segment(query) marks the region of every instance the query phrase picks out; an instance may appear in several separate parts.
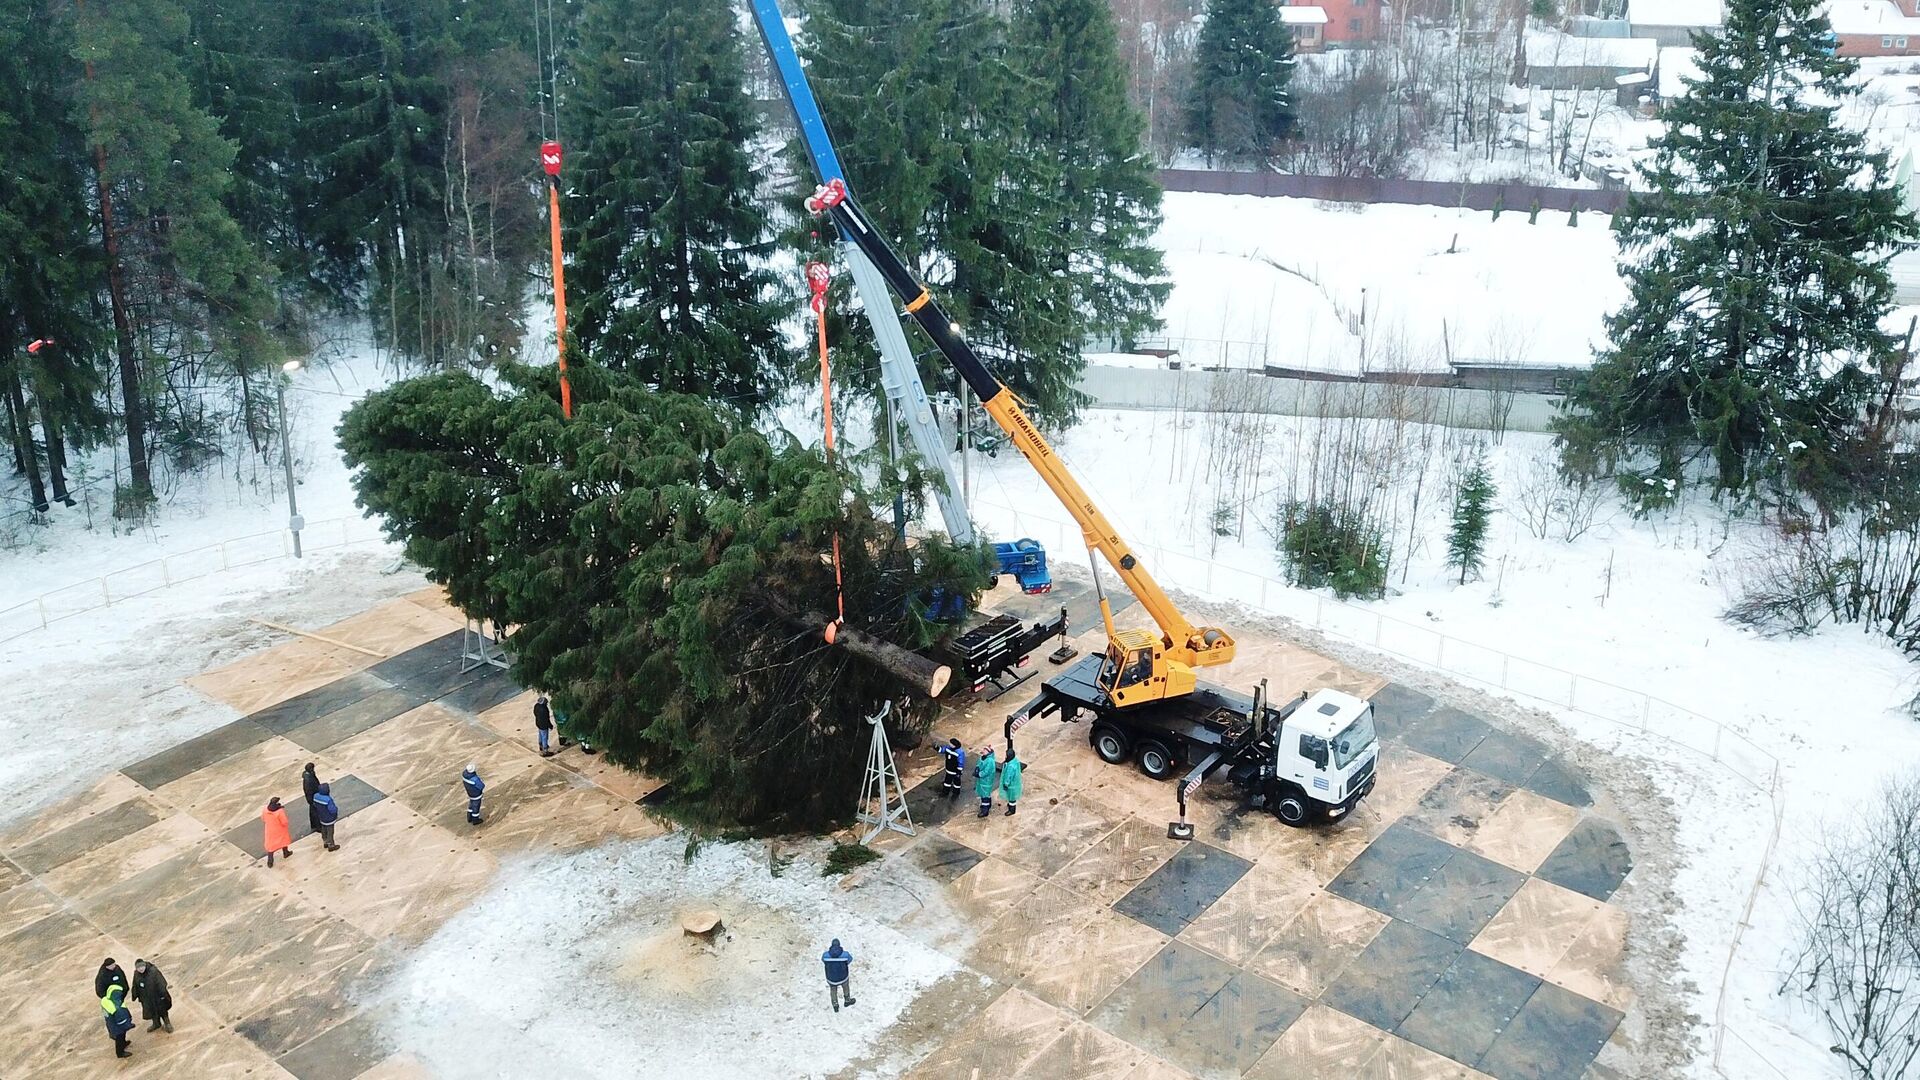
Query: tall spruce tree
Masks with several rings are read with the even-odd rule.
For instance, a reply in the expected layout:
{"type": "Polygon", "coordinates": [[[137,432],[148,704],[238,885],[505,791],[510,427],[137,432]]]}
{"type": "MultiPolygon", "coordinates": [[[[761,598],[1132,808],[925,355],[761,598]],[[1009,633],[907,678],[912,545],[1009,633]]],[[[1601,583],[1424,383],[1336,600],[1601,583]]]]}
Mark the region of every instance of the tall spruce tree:
{"type": "Polygon", "coordinates": [[[212,358],[221,373],[239,383],[243,418],[257,442],[264,417],[263,374],[278,366],[283,350],[275,333],[276,303],[271,266],[254,250],[224,203],[236,149],[218,134],[216,119],[195,104],[185,65],[190,21],[179,0],[119,0],[85,7],[77,15],[74,51],[86,70],[75,113],[94,147],[98,190],[112,205],[113,227],[105,232],[107,282],[113,301],[130,477],[118,508],[135,513],[153,497],[147,428],[150,417],[164,448],[188,465],[212,452],[202,412],[169,406],[174,396],[155,393],[166,365],[212,358]]]}
{"type": "MultiPolygon", "coordinates": [[[[929,645],[943,628],[922,619],[920,598],[937,589],[971,607],[985,573],[984,551],[954,549],[937,536],[909,551],[878,517],[856,474],[833,466],[789,437],[769,438],[737,410],[701,397],[659,391],[633,374],[586,365],[574,375],[574,419],[561,418],[555,370],[507,365],[499,391],[457,371],[408,380],[356,404],[341,423],[341,439],[362,505],[383,515],[389,534],[466,610],[511,626],[516,681],[547,690],[572,727],[618,762],[669,780],[668,798],[698,820],[769,827],[813,828],[846,819],[869,731],[861,718],[908,689],[887,671],[823,641],[821,621],[836,605],[836,567],[822,557],[838,541],[845,576],[846,626],[912,649],[929,645]]],[[[919,707],[894,712],[899,729],[923,732],[932,715],[919,707]]]]}
{"type": "MultiPolygon", "coordinates": [[[[813,0],[807,7],[806,56],[814,85],[852,187],[863,206],[909,264],[941,294],[978,352],[998,376],[1050,420],[1069,420],[1084,401],[1076,386],[1090,320],[1079,304],[1098,290],[1089,282],[1105,268],[1078,266],[1059,274],[1061,258],[1099,246],[1090,239],[1062,234],[1061,175],[1048,151],[1035,152],[1027,128],[1039,103],[1040,84],[1023,76],[1010,53],[1007,23],[983,0],[813,0]]],[[[923,374],[930,386],[956,386],[956,378],[934,354],[926,359],[923,374]]],[[[864,333],[838,338],[860,352],[869,352],[864,333]]]]}
{"type": "Polygon", "coordinates": [[[87,448],[110,434],[111,420],[102,408],[103,314],[98,300],[101,266],[84,195],[89,185],[84,134],[69,109],[79,75],[70,61],[72,26],[65,14],[40,5],[25,5],[0,13],[0,141],[11,148],[8,168],[0,171],[0,280],[0,390],[15,428],[9,433],[16,456],[26,473],[35,506],[68,499],[67,451],[87,448]],[[38,419],[41,437],[36,445],[31,421],[38,419]],[[51,342],[29,352],[30,341],[51,342]]]}
{"type": "Polygon", "coordinates": [[[1259,161],[1271,155],[1279,143],[1291,135],[1295,125],[1290,89],[1293,64],[1293,37],[1282,21],[1272,0],[1210,0],[1196,48],[1187,104],[1188,139],[1211,160],[1217,155],[1232,161],[1259,161]]]}
{"type": "Polygon", "coordinates": [[[593,362],[633,374],[659,389],[720,397],[752,409],[772,399],[788,366],[777,326],[789,296],[765,266],[774,233],[749,148],[758,126],[744,83],[743,38],[730,6],[660,0],[590,0],[580,19],[580,40],[569,68],[575,84],[565,114],[571,129],[565,215],[572,259],[567,278],[576,316],[569,329],[593,362]]]}
{"type": "Polygon", "coordinates": [[[1858,91],[1848,82],[1857,62],[1829,53],[1828,23],[1816,0],[1728,0],[1724,32],[1698,39],[1701,77],[1663,110],[1666,130],[1644,175],[1652,191],[1632,196],[1616,224],[1630,298],[1607,322],[1611,343],[1570,397],[1571,412],[1557,424],[1565,466],[1585,474],[1619,470],[1628,497],[1671,493],[1696,458],[1709,458],[1716,490],[1745,493],[1765,484],[1798,489],[1821,500],[1844,499],[1860,411],[1896,342],[1879,326],[1894,297],[1886,261],[1914,238],[1914,226],[1890,180],[1885,155],[1867,151],[1862,134],[1835,123],[1838,104],[1858,91]]]}
{"type": "Polygon", "coordinates": [[[1127,99],[1126,70],[1118,55],[1113,15],[1107,0],[1021,0],[1013,9],[1011,28],[1013,68],[1035,92],[1036,105],[1028,115],[1026,151],[1051,185],[1057,225],[1046,236],[1054,243],[1050,254],[1055,272],[1073,282],[1075,308],[1085,313],[1087,331],[1125,343],[1159,328],[1158,310],[1170,290],[1161,253],[1151,240],[1160,222],[1160,193],[1144,143],[1146,121],[1127,99]]]}

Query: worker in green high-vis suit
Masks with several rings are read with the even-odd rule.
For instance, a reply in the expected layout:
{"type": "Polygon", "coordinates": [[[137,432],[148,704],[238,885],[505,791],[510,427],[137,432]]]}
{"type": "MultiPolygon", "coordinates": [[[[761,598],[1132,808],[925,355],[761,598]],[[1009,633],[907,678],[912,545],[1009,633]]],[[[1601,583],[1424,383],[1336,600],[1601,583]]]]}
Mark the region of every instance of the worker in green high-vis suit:
{"type": "Polygon", "coordinates": [[[976,793],[980,800],[979,817],[987,817],[990,813],[993,796],[998,780],[998,767],[992,747],[984,747],[980,750],[975,769],[976,783],[976,793]]]}
{"type": "Polygon", "coordinates": [[[1000,767],[1000,787],[1007,805],[1005,813],[1010,816],[1016,813],[1017,805],[1022,789],[1023,764],[1017,757],[1016,753],[1010,749],[1005,762],[1000,767]]]}

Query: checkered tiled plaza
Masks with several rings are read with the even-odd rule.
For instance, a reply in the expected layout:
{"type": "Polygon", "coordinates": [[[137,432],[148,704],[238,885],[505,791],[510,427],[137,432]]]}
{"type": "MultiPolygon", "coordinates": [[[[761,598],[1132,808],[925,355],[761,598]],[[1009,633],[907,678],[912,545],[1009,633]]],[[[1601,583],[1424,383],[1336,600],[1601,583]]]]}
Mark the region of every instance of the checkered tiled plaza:
{"type": "MultiPolygon", "coordinates": [[[[1210,784],[1192,807],[1198,840],[1167,840],[1173,788],[1094,757],[1081,726],[1036,720],[1018,738],[1029,776],[1019,815],[976,818],[971,793],[946,801],[930,747],[901,755],[918,834],[875,842],[889,857],[854,874],[846,898],[984,976],[965,995],[924,994],[901,1020],[934,1032],[913,1077],[1343,1077],[1576,1077],[1601,1075],[1592,1064],[1635,1004],[1621,965],[1630,920],[1613,901],[1633,859],[1579,776],[1540,742],[1286,643],[1243,636],[1241,659],[1217,678],[1235,684],[1267,678],[1275,700],[1324,685],[1373,696],[1384,744],[1379,787],[1347,823],[1301,831],[1239,806],[1230,788],[1210,784]],[[911,868],[943,896],[877,887],[911,868]]],[[[90,790],[0,835],[1,1076],[282,1077],[317,1080],[426,1075],[352,999],[488,885],[502,856],[662,834],[666,828],[635,804],[657,785],[572,750],[547,760],[534,753],[529,697],[493,667],[462,670],[460,616],[429,590],[319,631],[333,641],[295,640],[189,681],[244,717],[113,774],[90,790]],[[174,984],[176,1037],[139,1037],[132,1060],[113,1063],[87,985],[105,955],[155,958],[174,984]],[[323,853],[300,810],[299,769],[310,759],[341,801],[341,853],[323,853]],[[274,793],[293,808],[294,858],[271,872],[260,869],[259,806],[274,793]],[[469,830],[456,774],[470,760],[488,777],[488,825],[469,830]]],[[[987,744],[1030,687],[950,713],[934,733],[987,744]]],[[[1099,638],[1090,597],[1070,583],[1048,598],[990,594],[990,604],[1029,615],[1065,602],[1085,649],[1099,638]]]]}

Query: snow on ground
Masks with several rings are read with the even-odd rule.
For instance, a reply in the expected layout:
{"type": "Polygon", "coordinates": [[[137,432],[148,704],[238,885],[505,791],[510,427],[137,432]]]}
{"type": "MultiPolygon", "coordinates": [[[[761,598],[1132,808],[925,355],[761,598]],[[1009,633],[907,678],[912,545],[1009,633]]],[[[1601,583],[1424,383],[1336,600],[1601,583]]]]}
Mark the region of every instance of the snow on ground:
{"type": "Polygon", "coordinates": [[[1445,370],[1448,357],[1584,366],[1603,333],[1602,318],[1626,297],[1616,272],[1617,248],[1606,217],[1588,213],[1571,229],[1566,214],[1543,210],[1533,226],[1524,207],[1501,215],[1442,207],[1332,204],[1303,199],[1168,192],[1159,240],[1175,286],[1163,311],[1166,337],[1185,363],[1258,367],[1265,364],[1333,370],[1445,370]]]}
{"type": "Polygon", "coordinates": [[[647,841],[607,846],[504,868],[491,889],[412,954],[370,1001],[397,1041],[439,1076],[486,1075],[566,1078],[635,1073],[698,1080],[819,1077],[884,1053],[889,1029],[921,993],[959,967],[952,959],[847,906],[838,880],[820,877],[818,858],[803,855],[775,877],[761,844],[709,844],[687,861],[685,837],[675,834],[647,841]],[[819,955],[835,937],[855,956],[850,987],[858,1004],[835,1013],[828,1009],[819,955]],[[702,908],[720,912],[727,930],[712,948],[682,934],[680,915],[702,908]]]}
{"type": "MultiPolygon", "coordinates": [[[[1609,499],[1594,529],[1573,543],[1533,537],[1524,526],[1518,498],[1549,465],[1549,437],[1514,433],[1489,451],[1502,498],[1489,540],[1485,579],[1462,586],[1443,562],[1450,443],[1446,432],[1427,432],[1428,477],[1412,560],[1394,571],[1389,598],[1362,607],[1472,643],[1638,690],[1721,721],[1779,759],[1786,827],[1730,981],[1729,1027],[1792,1077],[1841,1075],[1821,1023],[1776,990],[1791,937],[1793,886],[1824,826],[1845,827],[1849,804],[1835,801],[1835,775],[1845,775],[1844,791],[1865,795],[1885,777],[1920,765],[1920,726],[1897,708],[1913,691],[1913,666],[1882,640],[1845,626],[1794,639],[1767,639],[1725,623],[1718,617],[1737,588],[1743,556],[1765,531],[1698,501],[1670,514],[1635,522],[1609,499]]],[[[1260,474],[1232,500],[1238,536],[1213,537],[1208,519],[1220,496],[1206,469],[1210,432],[1204,415],[1101,410],[1055,445],[1099,505],[1169,586],[1206,591],[1205,559],[1275,579],[1281,576],[1265,526],[1295,459],[1311,455],[1319,419],[1272,417],[1260,474]]],[[[1679,805],[1678,845],[1687,858],[1675,884],[1677,927],[1688,936],[1683,973],[1697,988],[1693,1009],[1711,1025],[1728,947],[1770,831],[1767,802],[1706,759],[1561,709],[1568,729],[1599,745],[1674,763],[1667,789],[1679,805]]],[[[1039,537],[1060,563],[1084,560],[1077,533],[1023,460],[1005,455],[975,462],[975,513],[990,538],[1039,537]]],[[[1311,614],[1312,604],[1276,584],[1268,592],[1277,607],[1311,614]]],[[[1398,522],[1396,549],[1406,549],[1410,512],[1398,522]]]]}
{"type": "MultiPolygon", "coordinates": [[[[16,819],[115,770],[237,717],[182,685],[183,679],[287,638],[250,622],[255,617],[296,626],[325,625],[427,584],[416,571],[398,569],[397,550],[376,540],[312,551],[302,560],[279,558],[217,572],[59,620],[19,637],[0,650],[0,681],[15,689],[0,722],[0,823],[16,819]]],[[[287,518],[278,463],[208,472],[168,490],[152,523],[125,534],[111,529],[108,496],[88,528],[84,507],[55,509],[46,525],[13,524],[14,542],[0,550],[0,610],[57,589],[73,609],[100,603],[98,586],[63,587],[227,539],[282,530],[287,518]]],[[[354,399],[391,377],[363,345],[323,358],[299,375],[288,401],[302,512],[310,522],[354,518],[349,534],[338,524],[310,530],[309,541],[317,546],[349,537],[363,542],[377,532],[353,506],[347,470],[333,444],[337,418],[354,399]]],[[[173,563],[198,573],[219,567],[216,554],[173,563]]],[[[39,621],[31,607],[0,623],[9,632],[39,621]]],[[[118,582],[162,585],[158,571],[130,574],[118,582]]],[[[280,550],[276,538],[244,547],[248,556],[280,550]]],[[[103,450],[100,474],[111,467],[103,450]]]]}

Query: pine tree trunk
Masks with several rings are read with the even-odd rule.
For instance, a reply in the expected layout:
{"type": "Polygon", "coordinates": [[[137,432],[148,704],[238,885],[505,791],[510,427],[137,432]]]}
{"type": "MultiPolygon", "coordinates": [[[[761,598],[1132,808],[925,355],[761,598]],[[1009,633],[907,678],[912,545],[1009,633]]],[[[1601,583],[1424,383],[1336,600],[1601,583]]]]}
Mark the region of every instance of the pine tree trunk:
{"type": "Polygon", "coordinates": [[[10,420],[9,428],[17,460],[22,464],[29,484],[32,509],[43,513],[50,508],[32,437],[31,417],[22,392],[18,362],[9,362],[6,367],[4,388],[10,420]]]}
{"type": "Polygon", "coordinates": [[[63,434],[57,411],[47,390],[47,378],[35,378],[34,383],[34,398],[39,411],[46,450],[51,499],[70,505],[72,500],[66,481],[66,464],[63,434]]]}
{"type": "Polygon", "coordinates": [[[115,330],[129,460],[130,485],[135,499],[144,504],[153,496],[143,412],[139,365],[127,301],[108,176],[105,145],[95,144],[96,180],[106,258],[109,296],[115,330]]]}

